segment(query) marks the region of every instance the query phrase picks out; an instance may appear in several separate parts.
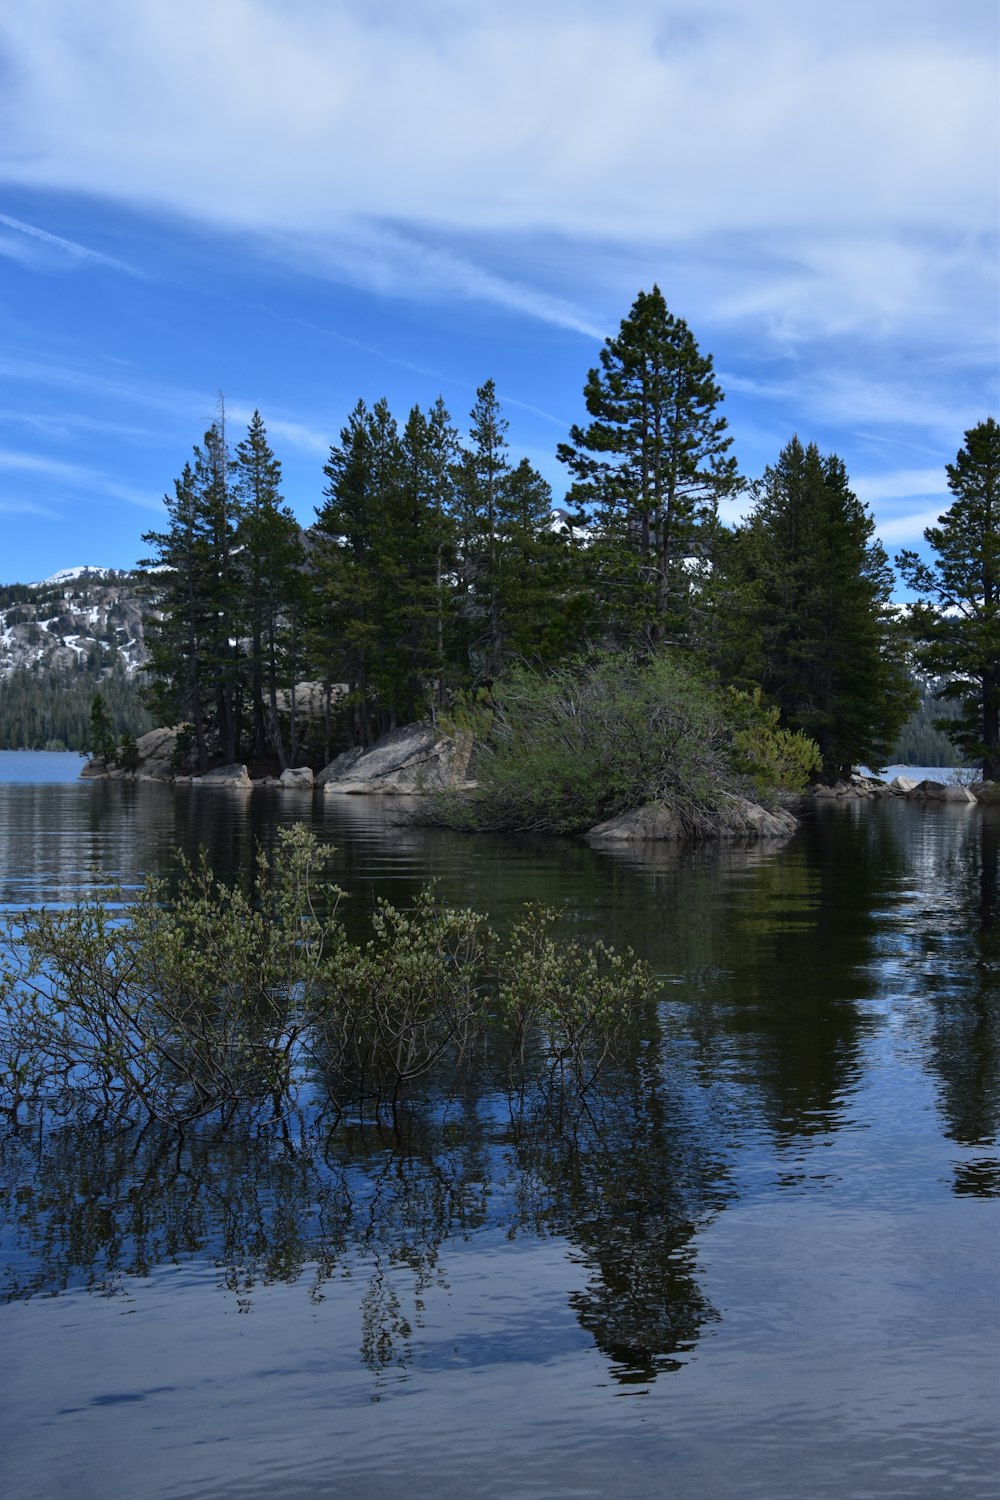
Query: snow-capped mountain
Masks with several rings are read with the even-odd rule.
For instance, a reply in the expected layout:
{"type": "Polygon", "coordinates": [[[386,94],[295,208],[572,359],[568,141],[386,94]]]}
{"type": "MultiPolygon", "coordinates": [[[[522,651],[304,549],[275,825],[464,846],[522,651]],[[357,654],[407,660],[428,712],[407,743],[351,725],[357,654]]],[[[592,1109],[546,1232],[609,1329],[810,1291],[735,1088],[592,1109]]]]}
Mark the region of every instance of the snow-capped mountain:
{"type": "Polygon", "coordinates": [[[0,681],[20,668],[59,672],[84,667],[103,674],[119,663],[130,676],[144,664],[146,657],[142,608],[137,596],[135,575],[100,566],[88,565],[63,569],[40,583],[0,585],[0,681]]]}
{"type": "Polygon", "coordinates": [[[39,583],[30,586],[36,588],[42,588],[50,586],[57,586],[73,582],[83,577],[93,580],[104,579],[115,574],[115,570],[97,565],[79,565],[79,566],[62,569],[39,583]]]}

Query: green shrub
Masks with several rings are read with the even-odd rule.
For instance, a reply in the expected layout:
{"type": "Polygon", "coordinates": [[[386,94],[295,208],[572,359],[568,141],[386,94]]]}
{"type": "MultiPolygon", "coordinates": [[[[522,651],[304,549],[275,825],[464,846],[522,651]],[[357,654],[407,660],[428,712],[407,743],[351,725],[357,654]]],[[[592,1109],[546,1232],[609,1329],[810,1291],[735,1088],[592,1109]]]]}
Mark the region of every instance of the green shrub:
{"type": "Polygon", "coordinates": [[[563,943],[552,934],[554,915],[525,917],[506,950],[485,918],[469,910],[442,907],[428,890],[409,913],[380,902],[367,945],[349,941],[337,913],[343,892],[320,878],[325,854],[311,833],[300,825],[281,831],[275,859],[261,855],[243,886],[220,883],[206,863],[182,864],[176,891],[152,876],[126,907],[120,889],[60,911],[37,910],[9,917],[0,932],[0,1103],[15,1120],[22,1107],[36,1100],[179,1123],[239,1106],[264,1105],[280,1112],[299,1088],[323,1085],[337,1109],[353,1099],[395,1105],[402,1090],[440,1063],[460,1064],[490,1032],[501,1046],[515,1015],[519,1055],[528,1029],[538,1033],[540,1074],[550,1079],[552,1057],[561,1062],[560,1082],[590,1083],[634,1002],[652,994],[652,976],[630,956],[563,943]]]}
{"type": "Polygon", "coordinates": [[[433,814],[452,827],[577,832],[637,806],[657,802],[671,808],[694,833],[710,823],[724,793],[763,795],[783,787],[798,790],[818,763],[813,742],[777,728],[777,713],[754,696],[723,691],[679,656],[663,651],[641,660],[618,655],[564,665],[544,673],[515,668],[496,683],[492,697],[492,717],[473,764],[479,789],[470,794],[449,794],[434,800],[433,814]]]}

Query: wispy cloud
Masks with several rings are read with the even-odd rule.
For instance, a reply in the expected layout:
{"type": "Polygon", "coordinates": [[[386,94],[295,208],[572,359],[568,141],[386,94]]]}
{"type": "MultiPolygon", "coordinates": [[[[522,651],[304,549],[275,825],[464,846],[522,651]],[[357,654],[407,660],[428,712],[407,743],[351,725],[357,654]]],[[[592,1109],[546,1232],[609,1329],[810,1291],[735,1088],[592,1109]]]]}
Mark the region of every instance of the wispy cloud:
{"type": "MultiPolygon", "coordinates": [[[[309,455],[327,455],[331,444],[331,434],[317,431],[302,423],[268,415],[265,420],[269,439],[276,439],[309,455]]],[[[232,441],[229,418],[239,424],[248,425],[253,415],[253,409],[240,403],[226,402],[227,438],[232,441]]]]}
{"type": "Polygon", "coordinates": [[[877,533],[884,543],[896,546],[906,543],[917,545],[921,542],[925,529],[936,525],[945,507],[939,506],[932,509],[912,512],[886,520],[879,520],[877,524],[877,533]]]}
{"type": "Polygon", "coordinates": [[[56,251],[63,260],[104,266],[132,276],[141,276],[140,271],[118,259],[5,214],[0,213],[0,224],[41,245],[46,251],[56,251]]]}
{"type": "Polygon", "coordinates": [[[795,409],[801,422],[800,435],[805,441],[811,438],[810,423],[826,428],[836,426],[866,433],[884,427],[930,433],[945,439],[960,435],[969,422],[969,406],[952,384],[931,379],[919,384],[910,371],[893,368],[880,377],[842,359],[838,362],[810,361],[809,365],[781,379],[757,378],[726,370],[719,375],[724,388],[776,406],[795,409]]]}
{"type": "Polygon", "coordinates": [[[387,295],[412,300],[457,300],[485,302],[600,341],[606,334],[593,317],[574,302],[516,279],[493,272],[466,255],[400,231],[397,227],[370,222],[339,225],[337,232],[321,236],[268,236],[273,253],[313,275],[356,285],[387,295]]]}
{"type": "Polygon", "coordinates": [[[110,407],[134,406],[188,420],[210,422],[216,396],[174,385],[142,369],[134,370],[129,378],[104,375],[99,366],[56,359],[42,359],[14,351],[0,355],[0,376],[22,387],[30,383],[40,389],[67,390],[110,407]]]}
{"type": "Polygon", "coordinates": [[[863,501],[872,506],[889,500],[948,494],[946,475],[942,468],[896,470],[875,476],[861,475],[852,477],[852,488],[863,501]]]}
{"type": "Polygon", "coordinates": [[[52,509],[21,498],[9,498],[0,496],[0,514],[9,515],[29,515],[47,519],[54,519],[56,514],[52,509]]]}
{"type": "Polygon", "coordinates": [[[61,485],[71,495],[73,491],[83,490],[90,494],[120,500],[143,508],[160,511],[163,498],[133,486],[124,485],[100,471],[83,464],[67,462],[34,453],[0,448],[0,471],[38,477],[52,484],[61,485]]]}
{"type": "Polygon", "coordinates": [[[47,478],[78,482],[82,476],[87,476],[89,471],[76,464],[67,463],[36,454],[13,450],[0,450],[0,470],[43,475],[47,478]]]}
{"type": "Polygon", "coordinates": [[[0,423],[14,427],[23,427],[51,438],[62,439],[82,433],[105,435],[132,441],[148,442],[153,434],[151,427],[134,425],[77,412],[57,411],[22,410],[6,407],[0,409],[0,423]]]}

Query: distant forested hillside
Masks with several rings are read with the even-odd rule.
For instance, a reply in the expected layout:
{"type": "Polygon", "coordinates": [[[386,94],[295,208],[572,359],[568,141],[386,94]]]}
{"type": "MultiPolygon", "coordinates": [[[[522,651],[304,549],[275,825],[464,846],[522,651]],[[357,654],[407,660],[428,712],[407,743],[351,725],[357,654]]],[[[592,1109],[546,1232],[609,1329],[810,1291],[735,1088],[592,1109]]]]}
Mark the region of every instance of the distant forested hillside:
{"type": "Polygon", "coordinates": [[[139,678],[128,675],[119,664],[106,673],[84,666],[70,670],[55,668],[19,668],[0,681],[0,749],[22,749],[89,750],[90,715],[95,693],[100,692],[117,738],[127,731],[137,736],[154,726],[141,700],[139,678]]]}
{"type": "Polygon", "coordinates": [[[918,766],[958,767],[964,762],[955,746],[943,731],[935,727],[935,721],[955,721],[959,715],[957,705],[952,701],[936,699],[934,695],[940,683],[921,678],[918,682],[921,699],[920,704],[903,727],[893,749],[892,759],[894,763],[918,766]]]}

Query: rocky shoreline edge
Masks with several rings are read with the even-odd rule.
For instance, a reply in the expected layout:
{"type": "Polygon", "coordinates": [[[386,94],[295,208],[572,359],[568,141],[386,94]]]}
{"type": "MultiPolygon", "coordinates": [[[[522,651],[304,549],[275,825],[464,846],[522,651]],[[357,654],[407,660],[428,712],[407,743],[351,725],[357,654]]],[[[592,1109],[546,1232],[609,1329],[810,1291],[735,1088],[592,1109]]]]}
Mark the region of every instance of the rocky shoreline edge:
{"type": "MultiPolygon", "coordinates": [[[[266,787],[328,795],[422,796],[445,790],[472,790],[476,783],[468,777],[473,745],[471,735],[448,736],[426,722],[390,731],[369,749],[356,748],[341,753],[317,773],[308,767],[288,768],[279,775],[252,779],[245,764],[222,765],[198,776],[178,774],[173,762],[179,728],[154,729],[137,740],[138,767],[129,771],[94,757],[80,772],[83,779],[122,780],[246,789],[266,787]]],[[[697,830],[698,839],[758,840],[785,839],[795,832],[802,818],[825,804],[901,797],[917,801],[961,805],[1000,802],[1000,783],[978,782],[968,785],[897,777],[890,783],[856,774],[849,781],[814,787],[784,807],[768,809],[745,798],[727,794],[714,819],[697,830]]],[[[590,842],[676,841],[692,837],[692,829],[671,809],[655,804],[637,808],[596,826],[585,835],[590,842]]]]}

